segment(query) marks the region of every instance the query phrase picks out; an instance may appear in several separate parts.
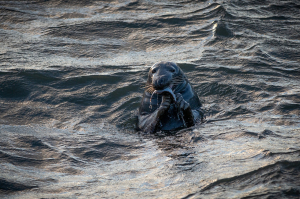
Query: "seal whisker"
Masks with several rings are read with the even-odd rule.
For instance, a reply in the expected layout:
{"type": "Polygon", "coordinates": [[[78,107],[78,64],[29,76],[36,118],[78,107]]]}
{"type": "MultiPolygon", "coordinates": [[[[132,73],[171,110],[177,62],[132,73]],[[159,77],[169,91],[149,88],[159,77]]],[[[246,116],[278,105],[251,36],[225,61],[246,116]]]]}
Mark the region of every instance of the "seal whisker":
{"type": "Polygon", "coordinates": [[[150,87],[146,89],[147,92],[152,94],[155,90],[153,87],[150,87]]]}
{"type": "Polygon", "coordinates": [[[175,86],[176,86],[184,82],[185,78],[184,76],[180,75],[181,76],[177,76],[173,78],[171,83],[175,86]]]}
{"type": "Polygon", "coordinates": [[[141,85],[141,88],[147,88],[152,86],[146,83],[145,85],[141,85]]]}

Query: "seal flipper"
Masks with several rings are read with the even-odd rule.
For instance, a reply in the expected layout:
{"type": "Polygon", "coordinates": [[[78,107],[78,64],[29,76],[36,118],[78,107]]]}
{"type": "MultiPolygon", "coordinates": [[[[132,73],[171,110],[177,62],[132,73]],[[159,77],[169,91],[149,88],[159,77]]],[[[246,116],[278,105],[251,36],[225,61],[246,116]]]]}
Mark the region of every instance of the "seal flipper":
{"type": "Polygon", "coordinates": [[[168,110],[170,106],[171,102],[171,98],[170,95],[163,95],[162,97],[162,101],[160,107],[153,112],[148,114],[140,114],[138,117],[138,127],[142,130],[147,133],[154,133],[158,128],[160,124],[160,121],[165,114],[168,110]]]}
{"type": "Polygon", "coordinates": [[[154,133],[156,131],[158,124],[159,119],[158,118],[159,112],[158,114],[159,109],[158,109],[153,112],[154,113],[143,115],[139,115],[138,118],[138,125],[139,129],[143,130],[146,133],[154,133]]]}
{"type": "Polygon", "coordinates": [[[193,112],[190,106],[186,109],[184,110],[183,111],[183,119],[187,127],[190,127],[195,125],[195,121],[193,112]]]}
{"type": "Polygon", "coordinates": [[[195,121],[197,118],[199,114],[194,113],[189,103],[185,101],[183,97],[180,93],[176,93],[176,97],[177,99],[176,103],[177,107],[177,112],[180,116],[184,122],[185,126],[186,127],[190,127],[194,125],[195,125],[195,121]]]}

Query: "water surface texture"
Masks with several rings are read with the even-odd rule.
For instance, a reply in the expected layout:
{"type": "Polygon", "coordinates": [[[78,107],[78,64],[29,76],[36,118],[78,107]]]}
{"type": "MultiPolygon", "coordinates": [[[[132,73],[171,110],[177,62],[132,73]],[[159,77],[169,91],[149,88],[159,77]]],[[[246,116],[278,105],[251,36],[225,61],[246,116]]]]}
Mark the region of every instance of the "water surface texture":
{"type": "Polygon", "coordinates": [[[258,1],[241,0],[217,1],[209,0],[189,1],[185,0],[89,1],[36,0],[32,1],[0,1],[0,198],[246,198],[300,198],[300,48],[300,2],[295,0],[277,1],[270,0],[258,1]],[[160,132],[155,135],[148,135],[135,130],[135,120],[149,67],[159,61],[174,61],[183,69],[198,94],[206,112],[206,122],[171,134],[160,132]]]}

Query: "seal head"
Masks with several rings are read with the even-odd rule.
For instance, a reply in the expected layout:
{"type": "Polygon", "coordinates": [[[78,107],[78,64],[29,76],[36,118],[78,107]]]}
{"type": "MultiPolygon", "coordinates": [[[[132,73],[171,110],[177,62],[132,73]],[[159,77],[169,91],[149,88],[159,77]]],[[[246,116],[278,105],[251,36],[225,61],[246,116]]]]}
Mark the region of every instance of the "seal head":
{"type": "Polygon", "coordinates": [[[153,65],[150,69],[148,75],[148,83],[151,84],[154,89],[158,90],[162,90],[166,88],[171,86],[172,80],[175,75],[179,72],[178,68],[176,64],[171,62],[161,62],[153,65]]]}

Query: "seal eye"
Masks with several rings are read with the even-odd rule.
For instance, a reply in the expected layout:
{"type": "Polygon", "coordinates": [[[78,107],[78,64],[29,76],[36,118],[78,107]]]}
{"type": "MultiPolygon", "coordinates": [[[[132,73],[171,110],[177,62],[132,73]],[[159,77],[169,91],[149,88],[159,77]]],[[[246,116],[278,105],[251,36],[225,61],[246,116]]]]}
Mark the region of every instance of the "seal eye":
{"type": "Polygon", "coordinates": [[[170,72],[174,73],[175,71],[175,69],[173,68],[169,70],[171,71],[170,72]]]}
{"type": "Polygon", "coordinates": [[[152,73],[156,73],[156,69],[154,69],[153,68],[152,73]]]}

